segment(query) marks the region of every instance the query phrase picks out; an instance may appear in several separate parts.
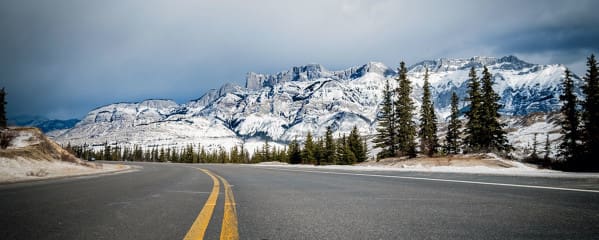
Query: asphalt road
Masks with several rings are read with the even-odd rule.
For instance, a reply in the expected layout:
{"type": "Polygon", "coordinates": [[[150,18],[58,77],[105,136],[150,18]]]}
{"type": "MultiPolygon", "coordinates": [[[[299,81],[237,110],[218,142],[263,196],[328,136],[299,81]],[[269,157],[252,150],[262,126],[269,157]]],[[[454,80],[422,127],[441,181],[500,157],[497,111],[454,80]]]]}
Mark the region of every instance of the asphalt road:
{"type": "MultiPolygon", "coordinates": [[[[196,168],[207,169],[231,183],[235,202],[239,239],[599,239],[599,190],[599,179],[567,179],[456,174],[388,172],[369,172],[239,165],[194,165],[134,163],[141,168],[133,172],[89,177],[84,177],[0,186],[0,239],[183,239],[205,205],[214,186],[212,178],[196,168]]],[[[205,239],[219,239],[225,210],[225,185],[222,180],[214,211],[205,233],[205,239]]]]}

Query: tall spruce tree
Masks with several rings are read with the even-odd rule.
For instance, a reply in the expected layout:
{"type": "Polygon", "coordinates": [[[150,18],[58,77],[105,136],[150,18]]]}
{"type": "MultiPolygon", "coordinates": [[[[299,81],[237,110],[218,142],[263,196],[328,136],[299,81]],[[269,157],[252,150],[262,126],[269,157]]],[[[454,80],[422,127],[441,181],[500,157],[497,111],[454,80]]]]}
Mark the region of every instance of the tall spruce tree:
{"type": "Polygon", "coordinates": [[[460,132],[461,124],[459,117],[459,111],[458,107],[459,99],[456,93],[452,91],[451,102],[451,113],[447,131],[446,140],[446,144],[445,149],[448,154],[455,154],[459,153],[460,149],[460,138],[461,130],[460,132]]]}
{"type": "Polygon", "coordinates": [[[586,170],[592,170],[599,171],[599,72],[597,66],[597,62],[594,55],[592,55],[587,58],[587,71],[584,77],[584,84],[582,88],[583,92],[585,95],[585,99],[582,103],[583,110],[582,115],[581,137],[583,142],[582,146],[584,161],[584,163],[586,170]]]}
{"type": "Polygon", "coordinates": [[[407,69],[403,60],[400,64],[399,75],[397,79],[398,83],[397,94],[397,100],[395,104],[396,129],[397,141],[398,145],[397,149],[400,156],[403,156],[416,157],[416,141],[415,143],[416,129],[415,124],[412,119],[414,110],[415,110],[414,104],[410,96],[412,91],[411,83],[407,75],[407,69]]]}
{"type": "Polygon", "coordinates": [[[433,103],[431,99],[431,95],[430,84],[428,80],[429,77],[428,68],[426,68],[424,78],[423,93],[422,104],[420,114],[420,128],[419,132],[420,142],[420,151],[430,157],[436,152],[438,147],[437,126],[437,118],[434,109],[433,103]]]}
{"type": "Polygon", "coordinates": [[[482,122],[480,141],[480,145],[484,151],[499,151],[504,152],[509,151],[511,147],[509,145],[506,134],[504,130],[505,124],[499,122],[500,116],[499,112],[500,108],[500,104],[497,102],[500,100],[500,96],[492,89],[493,84],[492,75],[484,65],[481,81],[482,82],[481,111],[481,124],[482,122]]]}
{"type": "Polygon", "coordinates": [[[392,92],[388,79],[383,90],[383,101],[381,105],[381,110],[378,117],[378,122],[377,133],[374,140],[375,146],[377,148],[383,149],[377,154],[378,159],[382,158],[391,157],[395,155],[397,150],[396,147],[396,138],[395,115],[393,103],[393,90],[392,92]]]}
{"type": "Polygon", "coordinates": [[[308,132],[305,142],[303,151],[302,152],[302,163],[307,164],[315,164],[316,160],[315,153],[315,145],[312,136],[311,132],[308,132]]]}
{"type": "Polygon", "coordinates": [[[0,91],[0,129],[5,129],[7,128],[6,109],[6,104],[7,104],[5,100],[6,95],[5,88],[2,88],[0,91]]]}
{"type": "Polygon", "coordinates": [[[563,139],[559,146],[558,156],[565,161],[566,168],[573,169],[579,168],[579,164],[577,162],[579,154],[579,145],[578,141],[580,140],[579,125],[579,115],[577,109],[576,110],[578,101],[576,96],[574,93],[574,84],[570,75],[570,71],[566,68],[563,83],[563,92],[560,96],[560,101],[562,101],[562,106],[560,111],[563,116],[562,120],[560,120],[561,132],[563,135],[563,139]]]}
{"type": "Polygon", "coordinates": [[[378,159],[383,158],[391,157],[395,156],[397,149],[397,141],[395,125],[395,112],[393,108],[393,92],[389,83],[389,79],[385,83],[385,87],[383,90],[383,100],[381,110],[378,117],[378,126],[376,130],[377,132],[374,141],[375,144],[374,147],[383,149],[377,154],[378,159]]]}
{"type": "Polygon", "coordinates": [[[291,164],[297,164],[301,163],[301,150],[298,142],[297,139],[293,139],[289,145],[288,152],[287,157],[288,155],[288,162],[291,164]]]}
{"type": "Polygon", "coordinates": [[[344,134],[343,133],[342,137],[338,138],[337,143],[337,160],[338,158],[337,164],[342,164],[340,165],[348,164],[352,164],[355,157],[351,151],[350,150],[346,135],[344,134]]]}
{"type": "Polygon", "coordinates": [[[549,163],[550,159],[549,160],[549,155],[551,151],[551,145],[549,137],[549,135],[547,132],[546,137],[544,149],[545,154],[544,155],[543,159],[544,159],[546,163],[549,163]]]}
{"type": "Polygon", "coordinates": [[[465,131],[464,147],[466,152],[477,152],[481,150],[481,137],[483,124],[481,120],[482,110],[481,108],[482,98],[480,91],[480,83],[478,78],[474,67],[470,68],[469,76],[470,78],[468,84],[468,96],[467,100],[470,102],[469,109],[465,113],[467,119],[465,131]]]}
{"type": "Polygon", "coordinates": [[[328,126],[326,130],[325,137],[325,144],[324,155],[326,163],[331,164],[336,164],[337,159],[336,158],[336,146],[334,138],[333,140],[332,130],[331,126],[328,126]]]}
{"type": "Polygon", "coordinates": [[[362,162],[366,160],[367,158],[367,152],[363,144],[362,138],[359,133],[357,127],[358,126],[354,126],[348,138],[348,144],[350,148],[350,150],[353,154],[356,162],[362,162]]]}

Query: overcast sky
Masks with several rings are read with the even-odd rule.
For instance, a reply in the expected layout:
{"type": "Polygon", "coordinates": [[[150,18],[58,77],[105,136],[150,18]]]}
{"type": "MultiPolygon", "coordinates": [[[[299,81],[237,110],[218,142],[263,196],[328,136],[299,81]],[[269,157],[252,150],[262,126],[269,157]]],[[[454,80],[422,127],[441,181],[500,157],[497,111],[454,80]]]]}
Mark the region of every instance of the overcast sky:
{"type": "Polygon", "coordinates": [[[342,69],[372,61],[380,61],[395,68],[402,59],[410,65],[419,61],[444,57],[501,56],[513,54],[528,62],[545,64],[558,63],[567,65],[577,74],[583,74],[585,58],[590,54],[599,52],[599,1],[586,0],[568,1],[486,1],[482,0],[462,1],[365,1],[351,0],[253,1],[145,0],[100,0],[96,1],[66,0],[1,0],[0,5],[0,86],[6,86],[9,117],[23,114],[40,115],[52,118],[81,118],[91,109],[110,103],[138,101],[149,98],[167,98],[182,103],[199,97],[209,89],[218,87],[227,82],[243,83],[248,71],[270,73],[288,69],[292,66],[317,62],[332,70],[342,69]]]}

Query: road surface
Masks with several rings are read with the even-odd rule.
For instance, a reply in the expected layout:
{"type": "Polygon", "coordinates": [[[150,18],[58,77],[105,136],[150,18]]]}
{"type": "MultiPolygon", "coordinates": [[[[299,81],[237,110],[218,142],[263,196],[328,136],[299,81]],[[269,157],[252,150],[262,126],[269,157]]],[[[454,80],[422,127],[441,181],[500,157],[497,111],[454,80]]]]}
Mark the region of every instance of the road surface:
{"type": "Polygon", "coordinates": [[[133,172],[5,185],[0,185],[0,239],[182,239],[194,232],[202,232],[204,239],[219,239],[223,232],[236,233],[240,239],[597,239],[599,235],[599,179],[567,179],[459,174],[355,171],[240,165],[204,165],[129,163],[138,167],[133,172]]]}

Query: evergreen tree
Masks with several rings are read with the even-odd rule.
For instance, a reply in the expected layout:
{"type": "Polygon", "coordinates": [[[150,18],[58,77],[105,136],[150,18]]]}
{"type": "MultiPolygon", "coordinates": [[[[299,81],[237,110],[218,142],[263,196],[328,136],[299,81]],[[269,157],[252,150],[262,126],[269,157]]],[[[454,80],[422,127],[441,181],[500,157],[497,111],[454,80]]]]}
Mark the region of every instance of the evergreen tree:
{"type": "Polygon", "coordinates": [[[233,146],[233,147],[230,152],[230,158],[232,163],[237,163],[241,162],[239,160],[239,150],[237,146],[233,146]]]}
{"type": "Polygon", "coordinates": [[[364,147],[363,142],[357,128],[357,126],[354,126],[351,132],[347,141],[348,141],[349,149],[353,155],[355,159],[355,161],[352,160],[352,164],[354,162],[362,162],[366,160],[367,159],[366,150],[364,147]]]}
{"type": "Polygon", "coordinates": [[[345,154],[344,155],[346,159],[344,161],[345,164],[347,164],[351,165],[357,162],[357,157],[356,157],[354,152],[351,149],[351,147],[348,140],[345,142],[344,150],[345,154]]]}
{"type": "Polygon", "coordinates": [[[251,161],[253,163],[257,163],[262,162],[264,158],[263,154],[264,154],[263,150],[258,150],[258,148],[255,148],[254,152],[252,156],[251,161]]]}
{"type": "Polygon", "coordinates": [[[288,152],[288,162],[291,164],[297,164],[301,163],[302,158],[301,157],[301,152],[299,144],[297,140],[298,139],[293,139],[289,145],[288,152]]]}
{"type": "Polygon", "coordinates": [[[457,94],[454,92],[452,92],[451,101],[451,112],[446,138],[446,146],[445,146],[447,154],[458,154],[460,149],[460,133],[461,123],[459,119],[459,115],[458,102],[459,100],[457,94]]]}
{"type": "Polygon", "coordinates": [[[262,161],[269,162],[267,161],[272,161],[270,149],[270,145],[267,138],[265,141],[263,145],[262,156],[262,161]]]}
{"type": "Polygon", "coordinates": [[[111,153],[111,147],[106,141],[104,144],[104,151],[103,158],[101,159],[109,161],[112,160],[111,153]]]}
{"type": "Polygon", "coordinates": [[[539,156],[538,158],[537,150],[538,144],[537,137],[538,133],[534,133],[533,138],[533,147],[532,152],[529,158],[534,160],[538,160],[539,156]]]}
{"type": "Polygon", "coordinates": [[[315,155],[315,148],[311,132],[308,132],[305,142],[303,151],[302,152],[302,163],[307,164],[315,164],[316,160],[315,155]]]}
{"type": "Polygon", "coordinates": [[[159,151],[159,160],[160,162],[164,162],[166,161],[164,147],[161,147],[159,151]]]}
{"type": "Polygon", "coordinates": [[[374,147],[383,149],[377,154],[378,159],[382,158],[391,157],[395,155],[397,150],[396,147],[397,142],[395,122],[396,121],[393,103],[393,90],[392,92],[388,79],[383,90],[383,101],[381,106],[381,110],[378,117],[378,122],[377,133],[374,140],[375,145],[374,147]]]}
{"type": "Polygon", "coordinates": [[[399,75],[397,79],[399,87],[397,89],[397,100],[395,104],[395,116],[397,119],[396,123],[397,133],[398,151],[400,156],[416,157],[416,144],[415,142],[416,130],[415,124],[412,119],[415,107],[410,95],[412,91],[411,83],[407,76],[407,69],[403,60],[400,64],[399,75]]]}
{"type": "Polygon", "coordinates": [[[6,99],[5,101],[6,95],[5,88],[2,88],[0,91],[0,130],[5,129],[7,128],[6,109],[6,99]]]}
{"type": "Polygon", "coordinates": [[[324,147],[325,143],[323,138],[321,136],[318,141],[317,141],[315,145],[314,152],[316,160],[316,165],[321,165],[324,160],[325,162],[325,151],[324,147]]]}
{"type": "Polygon", "coordinates": [[[349,149],[346,139],[346,135],[344,133],[343,136],[338,138],[337,143],[337,148],[336,146],[337,152],[337,164],[349,164],[348,156],[347,152],[349,149]]]}
{"type": "Polygon", "coordinates": [[[599,92],[599,73],[594,55],[592,55],[586,59],[588,68],[584,78],[584,85],[582,88],[586,98],[582,103],[583,110],[582,115],[582,123],[581,136],[583,144],[582,147],[585,169],[599,171],[599,92]]]}
{"type": "Polygon", "coordinates": [[[550,159],[549,160],[549,156],[551,149],[550,141],[549,136],[549,134],[546,134],[546,138],[544,150],[545,153],[544,158],[545,162],[548,163],[550,159]]]}
{"type": "Polygon", "coordinates": [[[337,159],[336,158],[336,145],[332,135],[332,131],[331,126],[328,126],[325,135],[325,144],[324,148],[325,160],[327,164],[336,164],[337,159]]]}
{"type": "Polygon", "coordinates": [[[471,67],[469,74],[470,79],[468,85],[468,96],[467,100],[470,102],[469,109],[465,113],[467,120],[465,131],[466,137],[465,135],[464,143],[465,147],[468,152],[476,152],[481,150],[481,145],[482,123],[481,119],[482,115],[481,105],[482,99],[480,91],[480,84],[474,67],[471,67]]]}
{"type": "Polygon", "coordinates": [[[563,134],[563,138],[562,142],[559,146],[559,151],[558,156],[566,162],[566,167],[569,168],[574,169],[579,167],[575,161],[577,161],[579,148],[578,141],[580,140],[579,127],[579,115],[576,108],[578,100],[574,92],[574,84],[570,75],[570,71],[566,68],[563,86],[564,92],[560,96],[560,100],[563,103],[560,111],[564,118],[560,121],[561,129],[561,133],[563,134]]]}
{"type": "Polygon", "coordinates": [[[245,144],[243,143],[242,142],[240,149],[240,159],[239,159],[241,163],[247,163],[248,159],[246,156],[246,152],[248,156],[249,154],[245,148],[245,144]]]}
{"type": "Polygon", "coordinates": [[[429,75],[428,68],[426,68],[424,78],[423,93],[422,104],[420,114],[420,128],[419,132],[420,142],[420,148],[421,152],[425,153],[430,157],[436,152],[438,147],[437,126],[437,120],[433,104],[431,97],[430,85],[428,79],[429,75]]]}
{"type": "Polygon", "coordinates": [[[498,151],[505,152],[511,149],[508,142],[505,130],[504,129],[506,125],[499,122],[500,116],[499,112],[500,108],[500,104],[497,102],[500,100],[500,96],[493,90],[492,86],[493,84],[492,75],[486,66],[484,66],[481,79],[482,85],[481,123],[482,123],[480,142],[482,149],[486,151],[498,151]]]}

